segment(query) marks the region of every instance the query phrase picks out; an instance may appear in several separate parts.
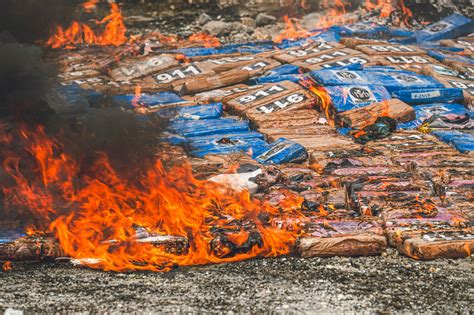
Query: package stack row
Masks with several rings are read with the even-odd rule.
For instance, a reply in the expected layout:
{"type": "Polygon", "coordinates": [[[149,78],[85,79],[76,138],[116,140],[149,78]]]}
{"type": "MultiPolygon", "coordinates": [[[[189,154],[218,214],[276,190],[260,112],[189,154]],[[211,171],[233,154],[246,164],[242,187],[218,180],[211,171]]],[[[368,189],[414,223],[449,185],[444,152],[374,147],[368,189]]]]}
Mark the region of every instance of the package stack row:
{"type": "Polygon", "coordinates": [[[138,119],[146,120],[156,116],[163,117],[169,122],[166,133],[157,135],[162,143],[157,154],[165,161],[190,163],[197,178],[223,182],[235,189],[248,189],[254,197],[280,206],[291,195],[301,202],[301,217],[283,217],[274,225],[303,227],[304,232],[294,249],[303,256],[372,255],[381,253],[389,243],[404,254],[417,259],[469,256],[474,247],[472,202],[474,141],[472,113],[474,97],[473,70],[474,22],[456,13],[439,22],[417,31],[393,28],[361,22],[317,31],[314,36],[294,41],[286,40],[281,43],[264,42],[229,45],[213,48],[193,47],[170,49],[151,39],[139,47],[133,46],[114,48],[114,57],[103,49],[86,47],[75,52],[65,51],[51,53],[48,58],[60,66],[60,87],[50,99],[61,112],[60,97],[84,98],[80,106],[116,106],[136,113],[138,119]]]}

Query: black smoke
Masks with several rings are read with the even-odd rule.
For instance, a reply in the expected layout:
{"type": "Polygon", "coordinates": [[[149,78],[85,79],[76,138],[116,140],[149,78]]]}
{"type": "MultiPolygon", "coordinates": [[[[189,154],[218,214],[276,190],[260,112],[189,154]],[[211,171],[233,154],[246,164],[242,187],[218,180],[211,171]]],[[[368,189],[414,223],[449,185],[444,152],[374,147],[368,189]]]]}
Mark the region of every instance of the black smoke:
{"type": "MultiPolygon", "coordinates": [[[[61,24],[66,26],[79,17],[77,5],[85,1],[77,0],[0,0],[0,120],[15,124],[43,125],[48,135],[62,142],[64,150],[85,165],[99,152],[105,152],[117,167],[123,169],[146,165],[144,161],[152,159],[158,136],[164,127],[164,122],[156,117],[144,122],[133,113],[125,112],[115,106],[107,106],[107,96],[103,94],[103,103],[90,105],[71,115],[62,113],[48,103],[48,97],[59,83],[55,66],[44,62],[44,55],[49,52],[37,41],[46,39],[54,25],[61,24]]],[[[109,7],[104,3],[104,10],[109,7]]]]}

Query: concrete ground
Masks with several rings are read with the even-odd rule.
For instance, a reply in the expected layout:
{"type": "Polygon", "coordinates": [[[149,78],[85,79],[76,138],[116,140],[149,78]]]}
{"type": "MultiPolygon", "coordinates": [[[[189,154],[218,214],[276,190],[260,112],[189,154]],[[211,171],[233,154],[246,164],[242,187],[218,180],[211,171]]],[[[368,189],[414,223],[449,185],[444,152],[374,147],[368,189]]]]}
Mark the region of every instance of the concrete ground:
{"type": "Polygon", "coordinates": [[[28,264],[14,264],[12,271],[0,273],[0,308],[11,314],[16,311],[51,313],[56,312],[120,313],[131,312],[214,312],[345,313],[361,312],[380,313],[393,312],[466,313],[473,312],[474,294],[473,259],[421,262],[402,257],[392,249],[381,257],[343,258],[321,258],[307,259],[286,257],[274,259],[264,259],[228,264],[180,268],[168,273],[153,273],[145,272],[118,274],[73,267],[68,263],[28,264]]]}

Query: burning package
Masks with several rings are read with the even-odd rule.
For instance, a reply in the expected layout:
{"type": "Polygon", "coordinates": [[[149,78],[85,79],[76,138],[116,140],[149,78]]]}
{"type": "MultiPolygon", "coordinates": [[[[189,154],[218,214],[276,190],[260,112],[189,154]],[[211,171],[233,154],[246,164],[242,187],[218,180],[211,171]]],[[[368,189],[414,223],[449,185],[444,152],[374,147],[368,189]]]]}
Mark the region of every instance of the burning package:
{"type": "MultiPolygon", "coordinates": [[[[331,103],[331,110],[337,113],[343,112],[352,109],[366,106],[372,104],[372,103],[390,99],[391,97],[385,87],[378,85],[344,85],[340,86],[326,86],[324,89],[330,97],[331,103]]],[[[321,101],[322,105],[323,101],[321,101]]]]}

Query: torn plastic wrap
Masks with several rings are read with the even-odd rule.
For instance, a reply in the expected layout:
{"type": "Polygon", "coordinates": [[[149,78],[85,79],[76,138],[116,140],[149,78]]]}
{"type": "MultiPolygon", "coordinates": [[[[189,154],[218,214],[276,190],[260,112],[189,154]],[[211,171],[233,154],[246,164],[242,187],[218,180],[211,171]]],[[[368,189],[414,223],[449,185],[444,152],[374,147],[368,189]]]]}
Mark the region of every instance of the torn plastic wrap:
{"type": "Polygon", "coordinates": [[[218,118],[222,116],[223,108],[222,103],[211,103],[213,104],[191,106],[172,108],[163,109],[156,112],[156,115],[170,119],[177,120],[175,119],[192,120],[198,120],[218,118]]]}
{"type": "Polygon", "coordinates": [[[431,104],[414,106],[416,117],[414,121],[399,124],[397,128],[402,130],[415,129],[426,123],[429,123],[429,128],[438,128],[461,129],[468,129],[474,127],[473,122],[471,119],[472,113],[463,106],[459,104],[441,103],[436,104],[431,104]]]}
{"type": "Polygon", "coordinates": [[[416,32],[415,36],[418,43],[421,43],[431,41],[436,41],[436,40],[453,38],[470,34],[470,33],[474,32],[474,21],[457,13],[455,13],[435,23],[430,25],[423,29],[416,32]]]}
{"type": "Polygon", "coordinates": [[[413,72],[397,70],[398,71],[387,71],[383,72],[369,71],[332,70],[331,70],[316,70],[311,72],[312,78],[319,84],[325,86],[333,86],[346,85],[363,84],[361,85],[372,84],[383,85],[390,93],[398,90],[405,89],[439,88],[444,86],[434,78],[427,76],[417,74],[413,72]]]}
{"type": "Polygon", "coordinates": [[[330,97],[333,110],[337,113],[352,109],[366,106],[379,101],[390,99],[391,97],[387,90],[383,86],[375,85],[345,85],[343,86],[328,86],[324,88],[330,97]]]}
{"type": "Polygon", "coordinates": [[[473,131],[468,131],[446,130],[435,131],[431,133],[442,141],[447,143],[451,145],[461,152],[469,152],[474,151],[474,135],[473,131]]]}
{"type": "Polygon", "coordinates": [[[261,164],[273,164],[294,163],[303,162],[308,158],[308,154],[305,148],[299,144],[295,142],[283,138],[279,138],[276,142],[272,143],[267,151],[262,153],[254,159],[261,164]]]}
{"type": "Polygon", "coordinates": [[[462,101],[463,99],[463,90],[458,88],[430,88],[426,89],[402,90],[394,91],[391,95],[409,104],[414,105],[432,103],[438,102],[445,103],[443,102],[462,101]]]}
{"type": "Polygon", "coordinates": [[[147,107],[159,107],[162,105],[178,103],[184,103],[185,101],[180,97],[176,94],[171,92],[161,92],[157,93],[145,93],[141,94],[139,98],[134,94],[130,94],[116,95],[112,96],[112,101],[116,104],[121,106],[125,108],[132,109],[136,106],[134,104],[136,101],[137,105],[147,107]]]}

